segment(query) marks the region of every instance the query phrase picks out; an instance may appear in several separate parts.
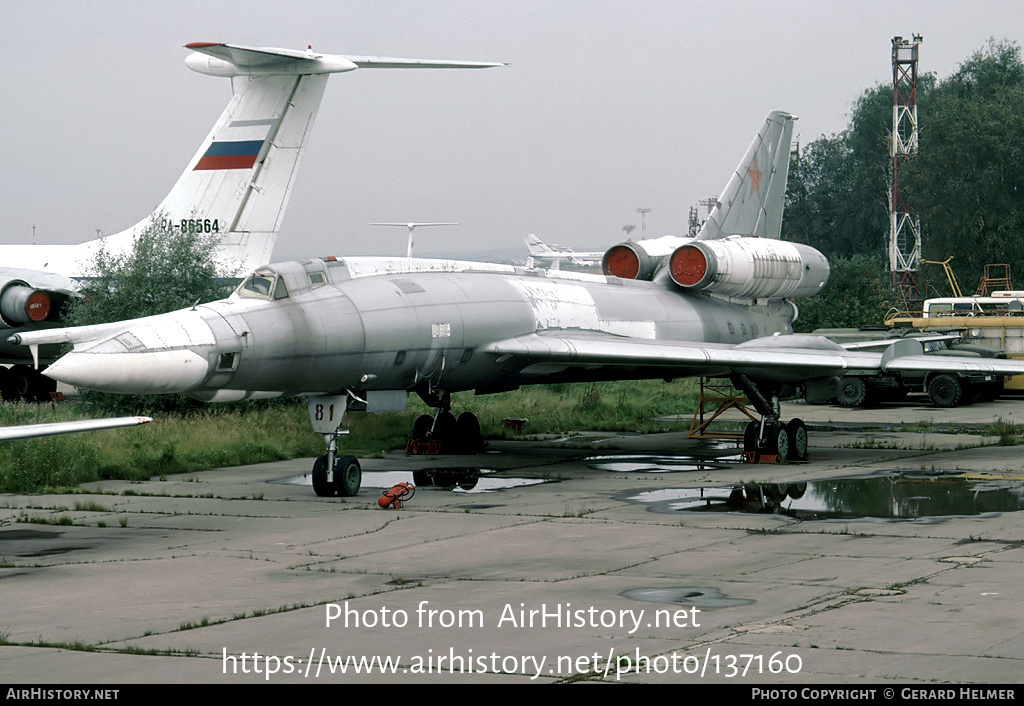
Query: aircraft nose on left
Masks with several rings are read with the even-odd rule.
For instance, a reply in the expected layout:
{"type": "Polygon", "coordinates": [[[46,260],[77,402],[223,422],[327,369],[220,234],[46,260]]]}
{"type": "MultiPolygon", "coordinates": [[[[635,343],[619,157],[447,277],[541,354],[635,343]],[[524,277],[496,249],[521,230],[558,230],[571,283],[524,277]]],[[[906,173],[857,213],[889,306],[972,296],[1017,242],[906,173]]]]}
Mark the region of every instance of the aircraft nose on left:
{"type": "Polygon", "coordinates": [[[217,341],[212,329],[197,311],[183,311],[142,319],[117,334],[86,345],[79,345],[47,368],[44,373],[52,378],[76,387],[105,392],[131,394],[157,394],[189,392],[199,387],[211,372],[211,352],[216,347],[217,341]]]}

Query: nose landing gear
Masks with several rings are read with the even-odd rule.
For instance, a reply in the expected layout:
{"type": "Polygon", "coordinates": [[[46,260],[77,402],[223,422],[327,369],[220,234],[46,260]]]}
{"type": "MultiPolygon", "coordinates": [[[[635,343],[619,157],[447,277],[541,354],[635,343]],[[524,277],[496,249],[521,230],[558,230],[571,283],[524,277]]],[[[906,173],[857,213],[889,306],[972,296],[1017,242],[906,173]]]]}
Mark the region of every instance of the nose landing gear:
{"type": "Polygon", "coordinates": [[[311,396],[307,398],[308,410],[314,430],[324,436],[327,453],[318,457],[315,461],[312,470],[313,489],[317,496],[326,497],[337,495],[350,498],[358,493],[361,483],[361,468],[357,459],[350,455],[338,456],[338,437],[349,433],[346,415],[348,397],[342,394],[332,396],[311,396]]]}
{"type": "Polygon", "coordinates": [[[315,460],[312,470],[313,489],[317,496],[326,497],[337,495],[344,497],[354,496],[358,493],[361,483],[361,468],[357,459],[350,455],[336,456],[336,449],[336,445],[334,454],[330,452],[320,456],[315,460]],[[332,455],[335,455],[333,462],[333,473],[328,473],[332,455]]]}

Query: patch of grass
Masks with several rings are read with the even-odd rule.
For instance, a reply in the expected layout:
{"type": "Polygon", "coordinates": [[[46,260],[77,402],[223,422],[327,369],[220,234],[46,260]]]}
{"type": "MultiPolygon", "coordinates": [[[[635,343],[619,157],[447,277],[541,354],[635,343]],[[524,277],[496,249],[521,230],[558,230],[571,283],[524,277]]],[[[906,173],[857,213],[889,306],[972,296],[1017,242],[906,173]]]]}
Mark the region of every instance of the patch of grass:
{"type": "Polygon", "coordinates": [[[73,487],[80,483],[95,479],[95,469],[98,463],[98,456],[94,445],[78,443],[71,435],[43,437],[9,442],[0,453],[0,489],[10,492],[37,492],[47,489],[58,490],[73,487]]]}
{"type": "Polygon", "coordinates": [[[74,510],[80,511],[108,512],[110,509],[93,501],[87,501],[85,502],[77,501],[76,500],[74,510]]]}
{"type": "Polygon", "coordinates": [[[990,435],[999,437],[998,444],[1002,446],[1014,446],[1018,444],[1020,435],[1022,430],[1020,425],[1000,417],[990,430],[990,435]]]}
{"type": "MultiPolygon", "coordinates": [[[[311,430],[305,399],[206,406],[177,413],[153,413],[154,423],[141,426],[17,441],[0,446],[0,492],[29,493],[55,491],[67,492],[81,483],[109,479],[136,481],[215,468],[321,455],[324,451],[323,438],[311,430]]],[[[502,438],[511,433],[502,422],[507,417],[528,417],[527,434],[564,433],[583,430],[651,432],[666,425],[650,421],[652,417],[692,412],[697,405],[698,383],[694,379],[667,382],[651,380],[530,386],[517,391],[480,396],[460,394],[453,399],[453,412],[471,411],[479,417],[485,438],[502,438]]],[[[403,412],[349,415],[351,434],[344,439],[345,453],[359,457],[376,456],[404,446],[416,416],[434,413],[415,395],[410,395],[408,408],[403,412]]],[[[72,401],[56,404],[0,403],[0,424],[64,421],[96,416],[87,404],[72,401]]]]}
{"type": "Polygon", "coordinates": [[[62,515],[55,517],[46,517],[36,516],[30,517],[23,514],[15,517],[15,523],[25,523],[46,525],[73,526],[73,521],[68,515],[62,515]]]}
{"type": "Polygon", "coordinates": [[[692,413],[697,405],[699,386],[695,378],[668,382],[652,380],[603,382],[533,386],[515,391],[477,397],[456,398],[457,409],[471,411],[479,417],[485,438],[503,437],[510,432],[502,423],[506,417],[522,417],[530,419],[524,431],[529,434],[562,433],[582,430],[647,432],[664,427],[664,423],[651,421],[656,416],[692,413]]]}

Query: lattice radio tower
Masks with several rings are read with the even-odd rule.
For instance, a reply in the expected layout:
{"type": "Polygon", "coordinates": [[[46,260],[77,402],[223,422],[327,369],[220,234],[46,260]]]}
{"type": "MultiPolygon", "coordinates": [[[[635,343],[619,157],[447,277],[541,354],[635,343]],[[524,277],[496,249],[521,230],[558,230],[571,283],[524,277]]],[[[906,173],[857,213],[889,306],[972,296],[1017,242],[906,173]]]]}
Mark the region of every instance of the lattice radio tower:
{"type": "Polygon", "coordinates": [[[900,171],[918,148],[917,82],[919,45],[923,40],[923,36],[915,34],[910,42],[899,35],[892,39],[893,101],[893,127],[891,141],[891,183],[889,188],[890,204],[889,258],[892,283],[898,299],[898,307],[905,311],[915,308],[911,306],[920,300],[920,291],[914,277],[921,265],[921,234],[919,218],[911,213],[909,201],[900,191],[900,171]]]}

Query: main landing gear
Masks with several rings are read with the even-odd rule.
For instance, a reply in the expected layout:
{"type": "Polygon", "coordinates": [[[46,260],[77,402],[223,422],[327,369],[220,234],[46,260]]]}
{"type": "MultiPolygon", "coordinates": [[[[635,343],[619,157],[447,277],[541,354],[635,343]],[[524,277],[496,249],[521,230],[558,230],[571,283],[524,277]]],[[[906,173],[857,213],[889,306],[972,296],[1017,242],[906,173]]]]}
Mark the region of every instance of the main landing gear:
{"type": "Polygon", "coordinates": [[[743,451],[744,459],[755,463],[772,457],[781,462],[806,460],[808,456],[808,439],[806,426],[801,419],[793,419],[788,422],[781,422],[778,389],[771,389],[768,396],[746,376],[737,374],[732,377],[733,385],[743,391],[761,416],[761,420],[749,422],[744,431],[744,442],[743,451]]]}
{"type": "Polygon", "coordinates": [[[476,454],[483,451],[484,445],[478,418],[472,412],[464,412],[457,417],[451,412],[451,398],[448,392],[419,392],[422,399],[429,405],[436,408],[434,417],[427,414],[421,415],[415,420],[410,439],[406,448],[407,454],[476,454]]]}
{"type": "Polygon", "coordinates": [[[801,461],[807,459],[807,430],[803,421],[796,418],[786,422],[765,420],[749,422],[744,432],[744,454],[753,454],[751,462],[758,462],[763,456],[776,456],[779,461],[801,461]]]}
{"type": "Polygon", "coordinates": [[[52,393],[56,391],[57,382],[42,375],[40,371],[29,366],[18,364],[9,368],[0,366],[0,397],[6,401],[42,402],[50,400],[52,393]]]}
{"type": "Polygon", "coordinates": [[[358,493],[361,483],[361,468],[357,459],[350,455],[338,455],[338,437],[349,433],[345,415],[349,398],[343,394],[331,396],[311,396],[307,398],[308,410],[314,430],[324,436],[327,453],[316,458],[312,470],[313,489],[317,496],[326,497],[337,495],[350,498],[358,493]]]}

